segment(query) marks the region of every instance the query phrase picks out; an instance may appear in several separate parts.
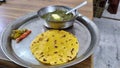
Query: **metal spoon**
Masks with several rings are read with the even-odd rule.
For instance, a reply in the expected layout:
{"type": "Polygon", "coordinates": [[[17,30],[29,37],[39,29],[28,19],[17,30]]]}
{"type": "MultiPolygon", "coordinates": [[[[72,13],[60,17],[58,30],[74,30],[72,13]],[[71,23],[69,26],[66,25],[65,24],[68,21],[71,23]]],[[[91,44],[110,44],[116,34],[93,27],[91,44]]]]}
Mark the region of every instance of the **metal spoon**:
{"type": "Polygon", "coordinates": [[[70,10],[66,12],[66,14],[70,13],[75,10],[87,4],[87,1],[85,1],[81,3],[77,6],[70,10]]]}

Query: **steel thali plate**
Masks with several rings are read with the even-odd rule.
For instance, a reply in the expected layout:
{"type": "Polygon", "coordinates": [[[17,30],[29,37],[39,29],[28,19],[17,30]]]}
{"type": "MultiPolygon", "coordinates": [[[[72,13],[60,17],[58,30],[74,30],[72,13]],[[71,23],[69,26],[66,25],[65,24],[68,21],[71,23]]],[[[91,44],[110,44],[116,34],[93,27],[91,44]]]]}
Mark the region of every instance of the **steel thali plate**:
{"type": "Polygon", "coordinates": [[[84,60],[91,55],[99,40],[99,33],[97,27],[91,20],[84,16],[81,16],[83,15],[77,17],[72,27],[71,27],[67,29],[64,30],[70,32],[76,36],[80,44],[79,49],[78,55],[77,55],[76,59],[70,62],[64,64],[58,65],[53,66],[45,65],[36,60],[32,54],[30,50],[30,45],[33,39],[39,34],[44,32],[50,29],[48,29],[43,25],[45,21],[41,19],[38,17],[36,12],[33,13],[30,13],[22,17],[17,19],[17,20],[12,23],[10,23],[6,29],[4,31],[2,35],[1,42],[1,46],[2,50],[7,57],[12,61],[22,66],[27,67],[35,67],[37,68],[42,67],[40,68],[47,67],[67,67],[78,63],[84,60]],[[16,41],[10,39],[10,35],[12,30],[14,30],[15,29],[28,29],[32,31],[32,33],[20,42],[18,43],[16,43],[16,41]]]}

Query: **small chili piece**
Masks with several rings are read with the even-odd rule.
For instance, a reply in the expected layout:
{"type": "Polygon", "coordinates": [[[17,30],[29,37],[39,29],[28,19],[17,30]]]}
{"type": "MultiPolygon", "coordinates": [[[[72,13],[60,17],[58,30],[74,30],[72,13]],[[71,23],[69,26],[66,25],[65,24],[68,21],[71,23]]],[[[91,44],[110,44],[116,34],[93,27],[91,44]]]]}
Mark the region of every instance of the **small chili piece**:
{"type": "Polygon", "coordinates": [[[21,35],[21,36],[16,39],[17,44],[18,43],[25,38],[31,33],[31,30],[27,30],[26,32],[21,35]]]}

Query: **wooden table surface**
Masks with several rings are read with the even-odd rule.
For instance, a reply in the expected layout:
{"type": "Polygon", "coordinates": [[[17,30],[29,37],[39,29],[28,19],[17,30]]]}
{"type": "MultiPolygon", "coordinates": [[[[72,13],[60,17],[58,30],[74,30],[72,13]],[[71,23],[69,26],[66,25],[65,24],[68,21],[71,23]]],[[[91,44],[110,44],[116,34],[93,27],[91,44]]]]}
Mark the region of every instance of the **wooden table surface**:
{"type": "MultiPolygon", "coordinates": [[[[7,0],[7,2],[1,5],[0,6],[0,36],[3,30],[7,25],[7,24],[12,23],[12,21],[16,20],[17,18],[31,12],[34,12],[38,10],[42,7],[44,7],[50,5],[62,5],[67,6],[74,7],[80,3],[84,1],[85,0],[73,0],[75,1],[71,0],[7,0]]],[[[91,0],[87,0],[88,2],[89,3],[85,6],[79,9],[79,12],[91,19],[92,19],[93,15],[93,1],[91,0]]],[[[90,57],[85,60],[82,62],[70,67],[71,68],[92,68],[93,63],[92,62],[93,60],[91,55],[90,57]]],[[[1,48],[0,50],[0,57],[4,58],[5,57],[1,51],[1,48]]]]}

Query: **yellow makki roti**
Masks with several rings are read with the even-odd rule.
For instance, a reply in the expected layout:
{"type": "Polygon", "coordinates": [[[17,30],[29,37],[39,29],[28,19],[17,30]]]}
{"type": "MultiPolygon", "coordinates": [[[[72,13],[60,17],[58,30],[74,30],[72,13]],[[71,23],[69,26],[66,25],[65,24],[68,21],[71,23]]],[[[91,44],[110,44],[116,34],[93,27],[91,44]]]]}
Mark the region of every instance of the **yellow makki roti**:
{"type": "Polygon", "coordinates": [[[70,61],[74,59],[76,56],[78,52],[79,48],[79,44],[77,38],[72,34],[66,31],[62,30],[49,30],[43,33],[38,35],[32,42],[30,48],[32,53],[35,57],[36,59],[45,64],[53,65],[62,64],[70,61]]]}

